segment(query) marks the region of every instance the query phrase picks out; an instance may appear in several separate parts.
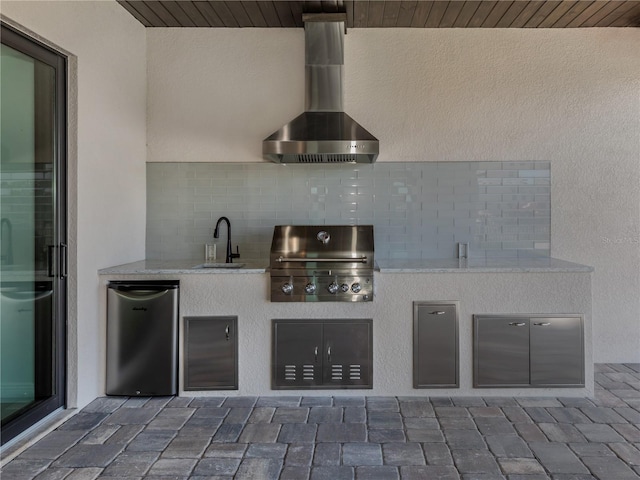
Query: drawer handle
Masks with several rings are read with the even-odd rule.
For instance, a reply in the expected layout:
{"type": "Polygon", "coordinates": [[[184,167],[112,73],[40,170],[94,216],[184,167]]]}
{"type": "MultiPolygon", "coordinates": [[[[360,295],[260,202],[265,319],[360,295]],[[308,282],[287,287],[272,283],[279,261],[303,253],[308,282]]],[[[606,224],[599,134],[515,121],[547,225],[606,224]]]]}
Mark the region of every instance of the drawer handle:
{"type": "Polygon", "coordinates": [[[433,315],[443,315],[447,312],[443,311],[434,311],[430,313],[433,315]]]}
{"type": "Polygon", "coordinates": [[[329,346],[327,351],[328,357],[328,362],[331,363],[331,347],[329,346]]]}
{"type": "Polygon", "coordinates": [[[225,329],[225,333],[226,339],[228,342],[230,338],[230,328],[228,324],[225,329]]]}
{"type": "Polygon", "coordinates": [[[524,322],[512,322],[508,324],[511,326],[520,327],[522,327],[526,325],[526,323],[524,322]]]}
{"type": "Polygon", "coordinates": [[[536,326],[547,326],[551,325],[551,322],[538,322],[533,324],[536,326]]]}
{"type": "Polygon", "coordinates": [[[314,353],[315,363],[317,363],[318,357],[318,347],[316,346],[314,350],[314,353]]]}

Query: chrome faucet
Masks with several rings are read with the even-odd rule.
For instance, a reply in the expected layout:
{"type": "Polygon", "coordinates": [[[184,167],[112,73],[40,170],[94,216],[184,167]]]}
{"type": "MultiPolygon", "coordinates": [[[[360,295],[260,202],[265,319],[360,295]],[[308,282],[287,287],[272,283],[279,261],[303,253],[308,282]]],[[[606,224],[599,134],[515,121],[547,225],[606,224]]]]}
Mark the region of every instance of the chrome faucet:
{"type": "Polygon", "coordinates": [[[227,225],[227,237],[226,258],[225,263],[232,263],[233,258],[240,258],[239,249],[236,245],[236,253],[232,253],[231,238],[231,227],[230,222],[228,218],[223,216],[217,220],[213,235],[214,238],[219,238],[219,228],[221,221],[225,221],[227,225]]]}

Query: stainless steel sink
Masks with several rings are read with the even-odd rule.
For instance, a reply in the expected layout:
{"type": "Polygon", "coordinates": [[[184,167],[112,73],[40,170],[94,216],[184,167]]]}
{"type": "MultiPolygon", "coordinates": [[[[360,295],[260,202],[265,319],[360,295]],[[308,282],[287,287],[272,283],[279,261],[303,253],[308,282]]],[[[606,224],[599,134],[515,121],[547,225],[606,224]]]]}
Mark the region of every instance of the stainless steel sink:
{"type": "Polygon", "coordinates": [[[194,269],[217,268],[224,269],[237,269],[241,268],[246,264],[242,263],[205,263],[191,267],[194,269]]]}

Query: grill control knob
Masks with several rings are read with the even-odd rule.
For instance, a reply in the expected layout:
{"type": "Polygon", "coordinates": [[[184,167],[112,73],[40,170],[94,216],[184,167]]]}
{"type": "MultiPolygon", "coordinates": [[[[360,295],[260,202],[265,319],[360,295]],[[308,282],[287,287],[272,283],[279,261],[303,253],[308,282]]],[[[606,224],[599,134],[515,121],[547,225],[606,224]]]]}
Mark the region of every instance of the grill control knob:
{"type": "Polygon", "coordinates": [[[338,292],[339,287],[337,283],[333,282],[327,287],[328,292],[332,294],[334,294],[338,292]]]}
{"type": "Polygon", "coordinates": [[[314,294],[316,290],[316,285],[311,283],[308,283],[305,287],[304,289],[306,294],[314,294]]]}
{"type": "Polygon", "coordinates": [[[353,292],[354,293],[358,293],[361,291],[362,287],[360,283],[356,282],[357,283],[352,284],[351,289],[353,292]]]}
{"type": "Polygon", "coordinates": [[[290,283],[284,283],[286,284],[282,285],[281,289],[284,294],[291,294],[293,291],[293,285],[290,283]]]}
{"type": "Polygon", "coordinates": [[[344,283],[340,285],[340,288],[341,292],[345,293],[349,291],[350,290],[350,286],[348,284],[344,283]]]}

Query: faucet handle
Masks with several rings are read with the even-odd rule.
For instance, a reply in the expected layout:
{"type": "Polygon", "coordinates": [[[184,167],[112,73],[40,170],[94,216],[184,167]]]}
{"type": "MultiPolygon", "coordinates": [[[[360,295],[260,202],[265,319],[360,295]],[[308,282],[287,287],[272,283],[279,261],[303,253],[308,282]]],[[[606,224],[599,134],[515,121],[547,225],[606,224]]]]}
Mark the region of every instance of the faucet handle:
{"type": "Polygon", "coordinates": [[[236,253],[231,253],[230,258],[240,258],[239,247],[240,246],[236,246],[236,253]]]}

